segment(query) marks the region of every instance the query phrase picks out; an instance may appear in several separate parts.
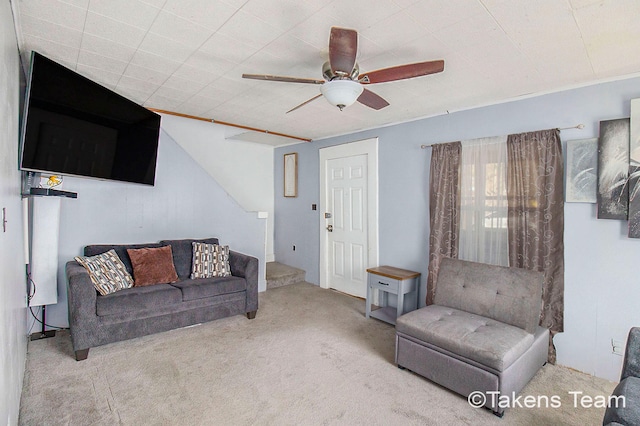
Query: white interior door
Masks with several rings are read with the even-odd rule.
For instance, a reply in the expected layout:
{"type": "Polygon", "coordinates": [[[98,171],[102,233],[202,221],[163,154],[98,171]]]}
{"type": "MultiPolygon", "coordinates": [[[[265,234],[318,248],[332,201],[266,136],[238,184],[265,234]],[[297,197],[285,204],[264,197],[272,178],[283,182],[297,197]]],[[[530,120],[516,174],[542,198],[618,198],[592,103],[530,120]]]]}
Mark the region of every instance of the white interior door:
{"type": "Polygon", "coordinates": [[[377,266],[377,140],[375,139],[322,149],[320,154],[321,166],[321,287],[330,288],[362,298],[366,297],[367,267],[377,266]]]}
{"type": "Polygon", "coordinates": [[[329,252],[328,263],[328,273],[329,287],[350,294],[361,297],[366,297],[366,288],[367,240],[367,155],[362,155],[327,160],[327,194],[326,212],[332,216],[327,219],[327,235],[329,252]]]}

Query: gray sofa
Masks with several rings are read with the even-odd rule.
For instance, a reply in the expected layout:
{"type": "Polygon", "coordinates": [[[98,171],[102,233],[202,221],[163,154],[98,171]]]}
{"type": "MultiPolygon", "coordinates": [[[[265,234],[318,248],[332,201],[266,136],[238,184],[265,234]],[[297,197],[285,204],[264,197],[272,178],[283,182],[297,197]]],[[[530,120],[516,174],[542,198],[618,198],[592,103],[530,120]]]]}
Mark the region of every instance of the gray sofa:
{"type": "Polygon", "coordinates": [[[74,352],[77,360],[86,360],[90,348],[97,346],[240,314],[246,314],[249,319],[254,319],[258,308],[258,259],[230,250],[229,260],[232,276],[211,278],[190,279],[193,241],[217,245],[217,238],[201,239],[166,240],[159,243],[128,245],[91,245],[84,248],[84,256],[93,256],[114,249],[130,274],[134,271],[126,249],[150,248],[171,245],[174,264],[179,281],[169,284],[159,284],[141,287],[134,287],[103,296],[96,291],[86,269],[74,260],[66,264],[70,332],[74,352]]]}
{"type": "Polygon", "coordinates": [[[603,425],[640,425],[640,327],[632,327],[628,336],[620,381],[614,390],[603,419],[603,425]]]}
{"type": "Polygon", "coordinates": [[[521,269],[482,264],[455,259],[443,258],[438,272],[434,303],[401,316],[396,322],[396,362],[398,367],[408,369],[466,397],[472,396],[474,404],[487,407],[501,418],[507,405],[501,395],[511,398],[517,394],[547,361],[549,330],[538,326],[542,303],[542,273],[521,269]]]}

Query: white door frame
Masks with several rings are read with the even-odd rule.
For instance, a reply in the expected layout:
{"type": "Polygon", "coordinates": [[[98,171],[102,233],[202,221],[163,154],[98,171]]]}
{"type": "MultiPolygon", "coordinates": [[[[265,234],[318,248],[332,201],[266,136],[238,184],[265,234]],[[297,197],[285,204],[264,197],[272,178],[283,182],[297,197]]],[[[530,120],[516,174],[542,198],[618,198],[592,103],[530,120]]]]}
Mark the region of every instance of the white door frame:
{"type": "Polygon", "coordinates": [[[368,261],[367,268],[378,266],[378,138],[373,138],[319,149],[320,169],[320,212],[319,216],[320,226],[320,288],[329,288],[328,275],[328,234],[326,229],[328,221],[325,217],[326,207],[326,164],[327,160],[358,155],[367,155],[367,180],[368,184],[367,193],[367,214],[368,232],[367,255],[368,261]]]}

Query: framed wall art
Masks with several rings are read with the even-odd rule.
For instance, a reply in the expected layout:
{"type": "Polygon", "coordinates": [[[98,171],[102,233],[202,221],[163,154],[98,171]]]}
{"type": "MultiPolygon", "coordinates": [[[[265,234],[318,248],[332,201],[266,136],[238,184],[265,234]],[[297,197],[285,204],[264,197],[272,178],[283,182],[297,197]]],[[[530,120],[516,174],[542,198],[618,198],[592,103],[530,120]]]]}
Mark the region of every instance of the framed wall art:
{"type": "Polygon", "coordinates": [[[598,142],[598,152],[597,219],[610,219],[627,220],[628,216],[629,192],[628,188],[629,162],[630,118],[600,121],[600,132],[598,142]]]}
{"type": "Polygon", "coordinates": [[[640,98],[631,100],[630,135],[630,156],[629,179],[629,214],[628,212],[629,227],[628,236],[631,238],[640,238],[640,98]]]}
{"type": "Polygon", "coordinates": [[[297,197],[298,171],[298,153],[289,153],[284,155],[284,197],[297,197]]]}
{"type": "Polygon", "coordinates": [[[597,164],[598,142],[597,138],[587,139],[567,141],[566,146],[566,158],[567,162],[566,173],[566,181],[565,202],[597,203],[597,164]]]}

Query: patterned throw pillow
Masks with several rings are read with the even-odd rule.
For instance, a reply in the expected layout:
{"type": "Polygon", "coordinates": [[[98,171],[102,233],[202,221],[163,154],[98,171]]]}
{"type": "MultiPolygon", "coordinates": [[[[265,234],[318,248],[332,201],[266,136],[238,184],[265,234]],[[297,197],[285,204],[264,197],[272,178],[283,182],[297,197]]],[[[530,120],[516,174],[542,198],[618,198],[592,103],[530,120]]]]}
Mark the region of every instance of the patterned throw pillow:
{"type": "Polygon", "coordinates": [[[122,290],[133,287],[133,279],[118,256],[115,250],[112,249],[107,252],[93,256],[76,256],[74,259],[86,269],[96,290],[103,296],[122,290]]]}
{"type": "Polygon", "coordinates": [[[191,279],[199,278],[226,277],[231,275],[229,260],[229,246],[223,246],[212,244],[193,242],[192,270],[191,279]]]}
{"type": "Polygon", "coordinates": [[[114,250],[112,249],[105,253],[90,257],[80,256],[76,256],[75,260],[83,266],[88,272],[96,290],[102,295],[107,295],[126,288],[131,288],[135,282],[114,250]]]}

